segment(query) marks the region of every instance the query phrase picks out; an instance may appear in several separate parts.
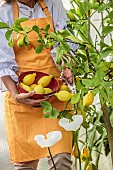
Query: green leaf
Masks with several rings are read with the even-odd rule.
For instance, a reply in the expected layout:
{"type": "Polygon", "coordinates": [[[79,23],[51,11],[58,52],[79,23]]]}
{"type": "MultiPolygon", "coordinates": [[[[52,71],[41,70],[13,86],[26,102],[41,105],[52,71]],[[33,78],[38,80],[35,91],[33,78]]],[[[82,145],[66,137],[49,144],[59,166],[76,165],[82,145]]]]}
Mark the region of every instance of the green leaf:
{"type": "Polygon", "coordinates": [[[35,48],[35,50],[36,54],[40,54],[42,52],[43,48],[43,46],[39,46],[35,48]]]}
{"type": "Polygon", "coordinates": [[[12,47],[14,46],[14,43],[12,37],[8,43],[9,46],[12,47]]]}
{"type": "Polygon", "coordinates": [[[99,57],[99,61],[100,60],[108,56],[113,50],[111,49],[105,49],[107,50],[103,50],[100,55],[99,57]]]}
{"type": "Polygon", "coordinates": [[[99,90],[100,95],[103,99],[107,101],[108,100],[107,95],[102,88],[101,90],[100,88],[100,92],[99,90]]]}
{"type": "Polygon", "coordinates": [[[104,34],[108,34],[112,32],[113,30],[113,26],[106,26],[105,28],[104,26],[103,33],[104,34]]]}
{"type": "Polygon", "coordinates": [[[0,22],[0,29],[7,28],[9,28],[9,26],[5,23],[4,22],[0,22]]]}
{"type": "Polygon", "coordinates": [[[80,16],[83,16],[85,14],[86,10],[83,3],[80,2],[79,7],[79,11],[78,12],[80,16]]]}
{"type": "Polygon", "coordinates": [[[52,117],[53,118],[57,118],[59,115],[58,109],[57,111],[55,108],[53,108],[51,113],[52,117]]]}
{"type": "Polygon", "coordinates": [[[42,101],[40,104],[43,108],[47,107],[51,107],[51,104],[50,103],[46,101],[42,101]]]}
{"type": "Polygon", "coordinates": [[[69,52],[71,49],[69,45],[63,41],[60,41],[65,51],[69,52]]]}
{"type": "Polygon", "coordinates": [[[61,30],[59,33],[65,38],[66,37],[72,35],[66,30],[61,30]]]}
{"type": "Polygon", "coordinates": [[[108,25],[109,24],[113,24],[113,20],[109,19],[111,20],[107,20],[108,25]]]}
{"type": "Polygon", "coordinates": [[[84,85],[79,81],[77,81],[77,90],[80,91],[83,87],[84,89],[84,85]]]}
{"type": "Polygon", "coordinates": [[[82,125],[85,129],[89,128],[89,125],[85,120],[82,124],[82,125]]]}
{"type": "Polygon", "coordinates": [[[44,115],[47,117],[47,116],[51,116],[51,113],[52,113],[52,107],[50,103],[45,101],[41,102],[41,107],[43,107],[45,109],[43,110],[44,115]],[[48,113],[50,113],[48,114],[48,113]],[[50,114],[50,115],[49,114],[50,114]]]}
{"type": "Polygon", "coordinates": [[[23,31],[23,27],[22,29],[21,25],[17,25],[14,23],[11,28],[16,32],[18,32],[23,31]]]}
{"type": "Polygon", "coordinates": [[[92,80],[90,79],[82,79],[82,83],[87,87],[91,87],[92,83],[92,80]]]}
{"type": "Polygon", "coordinates": [[[108,45],[102,41],[100,41],[100,45],[102,48],[107,47],[109,47],[109,45],[108,45]]]}
{"type": "Polygon", "coordinates": [[[98,133],[102,135],[103,133],[103,127],[99,125],[98,126],[97,124],[96,129],[98,132],[98,133]]]}
{"type": "Polygon", "coordinates": [[[106,3],[103,3],[99,6],[98,11],[100,13],[102,12],[109,7],[110,3],[104,4],[106,3]]]}
{"type": "Polygon", "coordinates": [[[66,115],[65,113],[65,117],[69,119],[72,119],[72,115],[67,113],[66,115]]]}
{"type": "Polygon", "coordinates": [[[83,44],[83,42],[76,37],[74,36],[67,36],[66,38],[73,41],[73,42],[83,44]]]}
{"type": "Polygon", "coordinates": [[[59,64],[61,60],[63,55],[63,51],[59,45],[56,50],[56,62],[59,64]]]}
{"type": "Polygon", "coordinates": [[[113,11],[110,12],[108,17],[112,20],[113,20],[113,11]]]}
{"type": "Polygon", "coordinates": [[[15,25],[19,25],[20,23],[28,20],[28,18],[22,17],[24,18],[17,19],[14,23],[15,25]]]}
{"type": "Polygon", "coordinates": [[[38,26],[33,26],[32,29],[33,30],[39,34],[40,31],[38,26]]]}
{"type": "Polygon", "coordinates": [[[27,48],[29,44],[28,35],[25,35],[24,42],[24,44],[27,48]]]}
{"type": "Polygon", "coordinates": [[[47,118],[51,118],[52,117],[51,114],[44,114],[44,117],[47,118]]]}
{"type": "Polygon", "coordinates": [[[47,33],[50,28],[50,24],[49,24],[44,28],[46,29],[44,29],[46,33],[47,33]]]}
{"type": "Polygon", "coordinates": [[[23,30],[27,32],[29,32],[31,29],[28,27],[24,27],[23,30]]]}
{"type": "Polygon", "coordinates": [[[57,35],[53,32],[51,32],[50,35],[50,37],[57,39],[57,35]]]}
{"type": "Polygon", "coordinates": [[[12,33],[12,30],[8,30],[5,34],[6,39],[9,41],[10,41],[12,33]]]}
{"type": "Polygon", "coordinates": [[[71,103],[74,104],[78,103],[80,98],[80,94],[78,93],[77,93],[73,95],[71,99],[71,103]]]}

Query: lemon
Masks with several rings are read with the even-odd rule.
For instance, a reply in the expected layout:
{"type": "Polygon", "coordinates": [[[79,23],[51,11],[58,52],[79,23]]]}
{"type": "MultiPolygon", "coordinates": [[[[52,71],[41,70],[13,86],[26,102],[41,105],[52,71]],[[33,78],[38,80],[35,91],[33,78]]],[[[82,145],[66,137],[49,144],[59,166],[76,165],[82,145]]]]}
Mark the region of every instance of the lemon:
{"type": "Polygon", "coordinates": [[[43,86],[44,87],[48,86],[51,81],[51,79],[54,77],[51,75],[49,76],[44,76],[39,79],[38,84],[43,86]]]}
{"type": "Polygon", "coordinates": [[[67,91],[63,91],[65,90],[61,91],[57,92],[59,93],[55,93],[55,96],[61,101],[65,101],[65,102],[70,100],[72,96],[72,94],[67,91]]]}
{"type": "Polygon", "coordinates": [[[86,169],[87,170],[93,170],[91,163],[90,165],[89,163],[86,169]]]}
{"type": "Polygon", "coordinates": [[[90,153],[88,148],[85,146],[83,149],[83,156],[87,158],[89,157],[89,153],[90,153]]]}
{"type": "Polygon", "coordinates": [[[20,83],[20,84],[23,88],[24,89],[29,92],[31,91],[31,88],[23,83],[20,83]]]}
{"type": "Polygon", "coordinates": [[[72,21],[76,21],[77,20],[74,14],[70,12],[67,12],[67,14],[68,18],[72,21]]]}
{"type": "Polygon", "coordinates": [[[24,42],[25,36],[24,34],[17,42],[18,47],[20,47],[24,46],[24,42]]]}
{"type": "Polygon", "coordinates": [[[70,90],[67,85],[63,84],[60,88],[59,91],[65,90],[66,91],[70,92],[70,90]]]}
{"type": "Polygon", "coordinates": [[[35,90],[33,89],[38,85],[36,84],[31,84],[30,86],[31,90],[35,90]]]}
{"type": "Polygon", "coordinates": [[[73,154],[75,158],[78,158],[78,151],[77,146],[74,146],[72,152],[72,156],[73,154]]]}
{"type": "Polygon", "coordinates": [[[27,85],[29,85],[33,84],[34,81],[36,76],[36,73],[32,73],[34,74],[29,74],[24,77],[23,79],[23,83],[27,85]]]}
{"type": "Polygon", "coordinates": [[[52,92],[53,91],[49,88],[44,88],[44,94],[47,94],[52,92]]]}
{"type": "Polygon", "coordinates": [[[37,85],[34,89],[35,93],[38,94],[44,94],[44,89],[42,85],[37,85]]]}
{"type": "Polygon", "coordinates": [[[86,94],[83,100],[83,104],[84,106],[88,106],[92,104],[94,100],[94,94],[91,90],[90,92],[87,93],[89,94],[86,94]]]}
{"type": "Polygon", "coordinates": [[[80,81],[80,77],[76,76],[76,80],[79,81],[80,81]]]}

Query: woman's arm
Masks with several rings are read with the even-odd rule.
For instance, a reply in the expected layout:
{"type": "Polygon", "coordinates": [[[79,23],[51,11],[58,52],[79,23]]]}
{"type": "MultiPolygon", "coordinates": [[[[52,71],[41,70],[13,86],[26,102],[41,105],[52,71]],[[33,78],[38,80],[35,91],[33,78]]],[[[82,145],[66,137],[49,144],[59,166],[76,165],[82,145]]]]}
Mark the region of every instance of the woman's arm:
{"type": "MultiPolygon", "coordinates": [[[[54,0],[53,7],[53,16],[54,26],[56,31],[65,30],[67,27],[66,21],[68,20],[68,17],[67,17],[65,8],[64,8],[61,0],[55,1],[57,0],[54,0]]],[[[62,71],[62,76],[68,83],[73,84],[73,80],[74,80],[73,74],[70,69],[64,66],[63,62],[62,64],[64,67],[64,69],[62,71]]],[[[57,46],[54,46],[52,50],[51,49],[51,54],[55,63],[58,68],[60,67],[56,64],[56,50],[57,46]]],[[[74,44],[70,42],[70,43],[67,44],[74,50],[72,51],[76,51],[78,48],[78,44],[74,44]]]]}
{"type": "MultiPolygon", "coordinates": [[[[38,100],[31,99],[29,98],[35,94],[35,93],[36,92],[32,91],[28,93],[19,93],[17,87],[16,83],[14,82],[10,76],[4,76],[1,78],[4,84],[15,100],[19,103],[20,103],[30,106],[39,106],[41,101],[44,101],[45,99],[38,99],[38,100]]],[[[46,101],[47,99],[46,97],[46,101]]]]}
{"type": "Polygon", "coordinates": [[[1,77],[1,79],[4,84],[8,90],[12,95],[15,99],[16,96],[16,94],[17,96],[19,92],[18,91],[16,84],[9,75],[8,75],[1,77]]]}

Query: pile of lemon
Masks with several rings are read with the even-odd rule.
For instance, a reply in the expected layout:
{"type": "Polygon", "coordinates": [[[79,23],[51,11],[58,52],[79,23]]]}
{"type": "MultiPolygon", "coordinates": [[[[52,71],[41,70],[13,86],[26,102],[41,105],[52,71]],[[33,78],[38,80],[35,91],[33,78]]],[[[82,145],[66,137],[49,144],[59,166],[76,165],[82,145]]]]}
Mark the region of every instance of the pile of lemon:
{"type": "Polygon", "coordinates": [[[39,79],[37,84],[34,84],[35,79],[36,77],[36,73],[31,73],[33,74],[29,74],[25,76],[20,84],[22,87],[24,89],[29,92],[33,90],[35,91],[35,94],[47,94],[52,92],[53,91],[49,88],[46,88],[49,84],[51,81],[51,80],[53,77],[52,75],[46,76],[44,76],[39,79]]]}
{"type": "MultiPolygon", "coordinates": [[[[52,92],[52,89],[51,89],[47,87],[50,83],[53,77],[52,75],[44,76],[39,79],[37,83],[38,84],[34,84],[35,79],[36,77],[36,73],[31,73],[33,74],[29,74],[24,77],[22,81],[21,83],[20,81],[20,86],[24,89],[29,92],[34,90],[35,92],[35,94],[48,94],[52,92]]],[[[69,101],[73,95],[73,94],[70,93],[70,90],[67,85],[63,84],[59,89],[58,93],[54,93],[55,96],[61,101],[69,101]]]]}

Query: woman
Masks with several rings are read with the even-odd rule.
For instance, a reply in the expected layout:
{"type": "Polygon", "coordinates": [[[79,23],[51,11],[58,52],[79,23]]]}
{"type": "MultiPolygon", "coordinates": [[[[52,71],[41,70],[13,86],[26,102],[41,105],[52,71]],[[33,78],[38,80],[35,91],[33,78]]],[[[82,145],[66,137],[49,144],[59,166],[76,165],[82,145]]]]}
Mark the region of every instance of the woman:
{"type": "MultiPolygon", "coordinates": [[[[55,163],[58,170],[71,170],[71,156],[70,156],[72,144],[72,134],[66,131],[58,125],[58,119],[45,119],[43,116],[43,111],[41,107],[36,108],[32,106],[38,106],[42,100],[34,100],[29,98],[34,94],[34,90],[26,94],[23,93],[19,94],[16,84],[17,84],[18,78],[19,73],[30,70],[35,70],[45,72],[49,74],[53,73],[53,77],[59,78],[60,73],[56,66],[54,62],[55,50],[50,51],[50,49],[44,49],[41,54],[35,54],[34,47],[36,40],[32,33],[29,36],[29,41],[31,42],[27,50],[23,46],[20,50],[16,42],[13,49],[8,46],[4,35],[6,30],[2,30],[0,33],[1,40],[0,41],[0,76],[4,84],[9,92],[6,93],[5,102],[5,112],[6,128],[10,153],[10,158],[14,165],[16,170],[24,169],[31,170],[36,170],[38,159],[49,156],[47,149],[42,149],[38,146],[34,140],[34,136],[38,134],[46,134],[51,131],[58,130],[62,132],[63,136],[62,140],[55,145],[56,146],[51,147],[51,151],[54,156],[55,163]]],[[[67,17],[61,1],[62,0],[37,0],[39,1],[31,0],[14,0],[12,1],[6,0],[6,2],[0,9],[0,21],[5,22],[9,25],[12,25],[14,21],[18,18],[25,17],[30,19],[22,23],[23,27],[36,25],[43,29],[48,24],[50,24],[50,31],[59,30],[65,29],[67,17]]],[[[52,105],[54,107],[60,111],[65,108],[65,103],[58,101],[56,97],[52,97],[48,100],[52,105]]],[[[64,71],[64,75],[67,80],[72,84],[72,73],[67,67],[64,71]]],[[[49,169],[53,170],[51,159],[49,159],[49,169]]]]}

